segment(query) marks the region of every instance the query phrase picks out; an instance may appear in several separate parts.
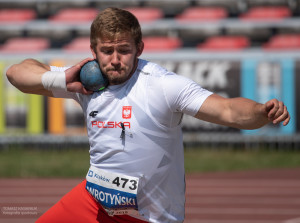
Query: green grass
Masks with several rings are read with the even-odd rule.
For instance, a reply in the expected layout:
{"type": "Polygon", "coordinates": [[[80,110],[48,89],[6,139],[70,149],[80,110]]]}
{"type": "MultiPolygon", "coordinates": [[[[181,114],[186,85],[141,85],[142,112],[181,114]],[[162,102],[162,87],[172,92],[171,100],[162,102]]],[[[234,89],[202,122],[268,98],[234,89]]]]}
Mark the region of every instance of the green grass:
{"type": "Polygon", "coordinates": [[[300,167],[300,151],[292,151],[290,150],[286,151],[264,150],[266,149],[256,150],[230,150],[226,149],[220,150],[211,150],[203,149],[201,150],[191,149],[186,151],[185,152],[185,168],[188,173],[195,172],[223,172],[228,171],[251,170],[263,169],[278,168],[287,168],[300,167]]]}
{"type": "MultiPolygon", "coordinates": [[[[89,167],[89,156],[88,149],[60,150],[45,150],[18,148],[16,149],[5,149],[0,151],[0,178],[9,177],[33,178],[51,177],[72,178],[77,177],[84,178],[89,167]]],[[[216,150],[208,149],[187,149],[185,152],[185,165],[187,173],[202,172],[239,171],[237,170],[251,170],[277,168],[300,167],[300,151],[249,150],[238,150],[220,149],[216,150]]]]}
{"type": "Polygon", "coordinates": [[[89,153],[87,149],[65,150],[48,150],[26,149],[8,149],[0,152],[0,177],[21,177],[25,178],[32,177],[77,177],[85,177],[87,171],[89,167],[89,153]]]}

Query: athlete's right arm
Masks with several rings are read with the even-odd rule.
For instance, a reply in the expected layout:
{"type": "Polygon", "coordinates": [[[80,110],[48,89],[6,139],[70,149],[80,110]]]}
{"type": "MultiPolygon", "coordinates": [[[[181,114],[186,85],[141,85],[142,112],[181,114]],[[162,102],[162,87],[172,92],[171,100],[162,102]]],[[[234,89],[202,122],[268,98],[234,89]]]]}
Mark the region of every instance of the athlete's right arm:
{"type": "Polygon", "coordinates": [[[33,59],[27,59],[18,64],[13,65],[8,69],[6,74],[8,79],[16,88],[25,93],[36,94],[48,96],[53,96],[52,89],[62,88],[62,90],[84,94],[92,94],[92,92],[85,89],[81,83],[79,79],[79,73],[82,66],[87,62],[94,59],[88,58],[83,60],[77,64],[71,67],[63,72],[50,72],[50,66],[33,59]]]}
{"type": "Polygon", "coordinates": [[[25,93],[45,95],[48,96],[52,96],[52,95],[51,91],[47,90],[43,87],[41,79],[43,74],[48,71],[50,71],[50,66],[49,66],[38,61],[33,59],[27,59],[21,62],[22,63],[12,65],[7,71],[6,73],[7,77],[11,84],[15,86],[16,88],[25,93]]]}

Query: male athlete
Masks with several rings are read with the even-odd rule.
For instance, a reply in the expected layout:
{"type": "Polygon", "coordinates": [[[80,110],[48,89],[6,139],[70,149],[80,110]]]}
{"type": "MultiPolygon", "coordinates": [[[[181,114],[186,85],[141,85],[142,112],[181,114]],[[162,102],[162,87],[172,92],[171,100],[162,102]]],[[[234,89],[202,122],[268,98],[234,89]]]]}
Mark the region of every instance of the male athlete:
{"type": "Polygon", "coordinates": [[[182,133],[180,124],[183,113],[202,120],[233,127],[244,129],[256,129],[270,123],[287,125],[290,119],[286,106],[275,98],[263,104],[244,98],[235,98],[227,99],[206,90],[191,80],[184,77],[170,72],[156,64],[138,58],[143,52],[141,28],[136,18],[130,12],[116,8],[109,8],[99,13],[91,25],[91,49],[93,56],[99,63],[102,71],[109,81],[109,85],[105,90],[98,92],[90,92],[83,87],[78,78],[81,67],[92,58],[84,60],[70,68],[60,67],[51,67],[32,59],[25,60],[19,64],[11,66],[7,72],[7,76],[11,83],[24,93],[37,94],[53,97],[71,98],[77,101],[82,107],[86,121],[90,147],[90,168],[87,172],[86,179],[67,194],[36,222],[41,223],[66,222],[77,223],[88,222],[92,223],[101,222],[107,223],[114,222],[157,222],[162,223],[173,222],[183,222],[184,218],[185,190],[183,147],[182,133]]]}

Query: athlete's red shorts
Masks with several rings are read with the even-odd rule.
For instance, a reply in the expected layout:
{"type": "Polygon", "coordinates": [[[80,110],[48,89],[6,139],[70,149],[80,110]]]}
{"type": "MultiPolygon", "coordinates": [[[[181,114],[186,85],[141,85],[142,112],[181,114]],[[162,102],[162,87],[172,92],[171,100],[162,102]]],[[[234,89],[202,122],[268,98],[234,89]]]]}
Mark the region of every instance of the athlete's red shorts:
{"type": "Polygon", "coordinates": [[[86,180],[85,180],[74,188],[68,193],[57,203],[52,207],[37,220],[36,223],[100,223],[98,222],[105,223],[144,223],[146,222],[126,215],[116,215],[112,217],[108,215],[104,209],[100,205],[85,188],[86,180]]]}

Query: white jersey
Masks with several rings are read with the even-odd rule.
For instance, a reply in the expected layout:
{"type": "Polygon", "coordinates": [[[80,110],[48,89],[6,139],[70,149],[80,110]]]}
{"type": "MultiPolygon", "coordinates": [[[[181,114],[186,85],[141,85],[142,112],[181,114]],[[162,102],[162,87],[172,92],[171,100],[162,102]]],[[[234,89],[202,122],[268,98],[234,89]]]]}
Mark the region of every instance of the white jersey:
{"type": "MultiPolygon", "coordinates": [[[[53,91],[54,97],[74,98],[81,106],[85,115],[90,147],[90,165],[105,170],[139,178],[139,186],[137,194],[138,210],[142,217],[151,222],[184,222],[185,189],[184,156],[182,134],[180,123],[183,114],[195,115],[207,97],[212,94],[191,80],[179,75],[170,72],[156,64],[140,59],[136,71],[128,81],[120,85],[109,86],[105,90],[88,95],[59,91],[53,91]],[[122,135],[122,122],[126,131],[122,135]]],[[[67,68],[51,67],[52,71],[63,70],[67,68]]]]}

